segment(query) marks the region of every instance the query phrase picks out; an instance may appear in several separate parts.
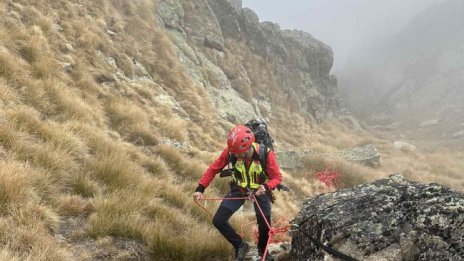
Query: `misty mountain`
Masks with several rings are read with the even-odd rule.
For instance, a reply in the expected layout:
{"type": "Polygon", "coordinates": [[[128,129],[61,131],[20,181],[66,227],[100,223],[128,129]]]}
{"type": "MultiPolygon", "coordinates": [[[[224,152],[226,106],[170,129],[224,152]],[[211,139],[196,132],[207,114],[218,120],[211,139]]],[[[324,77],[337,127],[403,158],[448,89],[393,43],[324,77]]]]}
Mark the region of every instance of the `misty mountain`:
{"type": "Polygon", "coordinates": [[[339,81],[342,94],[347,106],[356,114],[372,123],[380,123],[385,124],[399,122],[398,124],[408,129],[429,125],[422,133],[429,134],[433,133],[443,137],[448,137],[463,128],[464,96],[464,45],[464,2],[457,0],[448,0],[434,3],[414,18],[410,22],[401,32],[382,41],[367,45],[363,48],[359,48],[352,55],[347,65],[339,76],[339,81]]]}

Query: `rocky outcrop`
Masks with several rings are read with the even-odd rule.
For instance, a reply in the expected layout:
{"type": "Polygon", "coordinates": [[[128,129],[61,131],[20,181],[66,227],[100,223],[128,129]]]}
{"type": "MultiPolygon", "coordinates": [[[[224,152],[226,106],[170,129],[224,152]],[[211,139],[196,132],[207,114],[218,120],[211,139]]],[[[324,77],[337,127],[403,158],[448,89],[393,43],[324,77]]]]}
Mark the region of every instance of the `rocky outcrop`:
{"type": "MultiPolygon", "coordinates": [[[[359,260],[464,260],[464,195],[437,184],[426,185],[408,181],[398,174],[372,183],[317,196],[305,202],[299,215],[293,222],[301,225],[302,229],[312,237],[330,245],[336,249],[359,260]]],[[[327,254],[320,249],[316,248],[304,234],[296,230],[293,236],[292,243],[292,255],[298,260],[326,260],[327,254]]]]}
{"type": "Polygon", "coordinates": [[[377,150],[374,144],[368,144],[359,146],[341,151],[336,153],[322,153],[315,151],[310,150],[300,151],[284,151],[276,152],[277,159],[279,164],[280,168],[288,170],[296,170],[305,168],[305,159],[309,157],[316,156],[326,157],[330,158],[332,157],[345,159],[345,160],[371,167],[378,167],[380,164],[380,155],[377,150]]]}
{"type": "Polygon", "coordinates": [[[397,141],[393,142],[393,148],[397,150],[400,150],[406,152],[411,151],[415,151],[417,149],[416,146],[410,143],[403,141],[397,141]]]}
{"type": "Polygon", "coordinates": [[[374,144],[366,144],[364,145],[358,146],[350,149],[344,150],[339,154],[341,158],[345,159],[346,160],[358,163],[362,165],[364,165],[372,167],[378,167],[380,164],[380,155],[377,150],[374,144]]]}
{"type": "Polygon", "coordinates": [[[251,117],[261,117],[266,118],[272,115],[272,104],[286,107],[312,119],[319,120],[330,117],[338,111],[337,80],[329,73],[333,63],[333,54],[331,48],[304,32],[292,30],[281,30],[278,24],[267,22],[260,22],[258,16],[250,9],[241,7],[242,0],[201,0],[197,1],[177,0],[161,0],[158,5],[157,12],[160,23],[170,34],[177,49],[177,55],[194,81],[208,92],[216,108],[224,119],[230,122],[245,122],[251,117]]]}
{"type": "Polygon", "coordinates": [[[305,158],[312,155],[316,155],[317,152],[316,152],[308,150],[302,152],[294,151],[286,151],[276,152],[276,156],[278,161],[279,166],[281,169],[290,170],[295,170],[302,169],[306,167],[304,163],[305,162],[305,158]]]}

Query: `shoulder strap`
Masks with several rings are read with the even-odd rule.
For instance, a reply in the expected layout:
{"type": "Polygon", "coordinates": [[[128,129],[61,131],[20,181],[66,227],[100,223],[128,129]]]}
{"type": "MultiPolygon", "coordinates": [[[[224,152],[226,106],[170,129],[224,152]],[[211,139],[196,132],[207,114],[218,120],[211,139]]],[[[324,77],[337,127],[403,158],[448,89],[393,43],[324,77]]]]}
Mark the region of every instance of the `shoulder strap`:
{"type": "Polygon", "coordinates": [[[267,158],[269,150],[267,146],[262,143],[260,145],[259,143],[258,154],[259,160],[263,170],[266,175],[267,175],[267,158]]]}
{"type": "Polygon", "coordinates": [[[232,164],[233,169],[234,168],[237,161],[237,156],[236,158],[233,154],[229,153],[229,163],[232,164]]]}
{"type": "MultiPolygon", "coordinates": [[[[254,151],[256,152],[261,165],[266,175],[267,173],[267,158],[269,150],[269,148],[265,145],[261,143],[262,144],[258,144],[258,151],[254,151]]],[[[236,157],[232,154],[229,153],[229,163],[232,164],[232,168],[233,166],[234,168],[237,161],[237,157],[236,157]]]]}

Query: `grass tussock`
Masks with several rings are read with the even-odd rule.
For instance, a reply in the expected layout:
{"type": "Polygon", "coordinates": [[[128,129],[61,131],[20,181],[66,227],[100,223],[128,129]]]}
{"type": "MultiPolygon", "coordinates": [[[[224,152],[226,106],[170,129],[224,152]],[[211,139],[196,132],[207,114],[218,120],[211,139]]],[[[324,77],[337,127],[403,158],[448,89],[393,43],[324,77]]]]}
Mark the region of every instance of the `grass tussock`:
{"type": "Polygon", "coordinates": [[[159,129],[161,134],[177,141],[182,142],[186,141],[188,136],[188,123],[181,119],[176,117],[174,118],[160,118],[164,116],[159,115],[161,116],[157,121],[157,125],[159,129]]]}
{"type": "Polygon", "coordinates": [[[17,146],[19,135],[15,132],[13,127],[7,124],[2,124],[4,125],[0,125],[0,143],[4,148],[9,149],[13,148],[13,147],[17,146]]]}
{"type": "Polygon", "coordinates": [[[29,201],[35,196],[31,185],[31,181],[27,173],[31,170],[22,164],[15,162],[0,162],[0,208],[4,209],[11,205],[23,204],[29,201]]]}
{"type": "Polygon", "coordinates": [[[193,161],[189,158],[184,155],[181,151],[172,146],[166,145],[162,145],[157,148],[157,152],[160,157],[165,161],[172,170],[174,175],[180,179],[187,179],[195,181],[199,179],[207,167],[207,165],[201,162],[193,161]]]}
{"type": "Polygon", "coordinates": [[[45,143],[70,156],[77,157],[81,157],[86,151],[85,144],[77,137],[73,134],[70,126],[61,124],[51,121],[44,121],[40,119],[40,114],[35,110],[29,107],[20,107],[14,110],[12,109],[6,111],[5,117],[13,126],[16,130],[33,135],[41,140],[45,143]]]}
{"type": "Polygon", "coordinates": [[[114,153],[105,155],[97,156],[89,161],[86,167],[96,178],[108,186],[109,188],[114,189],[122,188],[130,186],[134,184],[138,184],[141,177],[145,172],[140,166],[134,163],[126,156],[121,154],[114,153]]]}
{"type": "Polygon", "coordinates": [[[77,169],[77,165],[73,157],[66,153],[66,151],[57,149],[55,146],[45,143],[39,144],[35,144],[30,142],[20,143],[13,151],[14,157],[19,160],[29,162],[32,164],[40,167],[51,173],[54,181],[58,185],[63,185],[68,183],[69,175],[73,173],[77,169]]]}
{"type": "Polygon", "coordinates": [[[159,157],[157,156],[153,158],[146,158],[142,163],[142,167],[144,167],[145,168],[147,172],[151,173],[153,176],[157,178],[166,176],[169,171],[169,169],[164,160],[163,160],[159,157]]]}
{"type": "Polygon", "coordinates": [[[77,173],[79,174],[73,176],[73,179],[71,184],[72,192],[83,197],[93,197],[99,194],[101,190],[100,186],[95,180],[91,174],[87,174],[82,172],[77,173]]]}
{"type": "Polygon", "coordinates": [[[220,258],[224,258],[232,253],[229,243],[220,236],[211,225],[199,224],[194,220],[181,214],[183,213],[178,212],[174,214],[175,219],[161,217],[157,219],[147,227],[148,233],[147,239],[150,255],[153,259],[170,260],[203,260],[214,256],[220,258]],[[210,240],[205,240],[206,237],[210,240]]]}
{"type": "Polygon", "coordinates": [[[18,92],[7,83],[4,79],[0,79],[0,101],[5,104],[18,104],[20,100],[20,96],[18,92]]]}
{"type": "Polygon", "coordinates": [[[14,86],[18,86],[24,83],[28,74],[24,67],[28,67],[23,64],[15,62],[18,60],[13,56],[6,53],[0,52],[0,77],[6,79],[8,83],[14,86]]]}
{"type": "Polygon", "coordinates": [[[34,204],[27,204],[22,206],[9,209],[10,216],[6,218],[2,217],[0,220],[0,242],[6,246],[9,251],[22,260],[67,260],[71,257],[67,250],[59,245],[55,238],[49,234],[50,230],[54,230],[58,227],[59,220],[58,216],[48,208],[34,204]]]}
{"type": "Polygon", "coordinates": [[[65,195],[58,198],[55,203],[56,204],[57,212],[62,216],[78,216],[83,214],[87,214],[92,208],[88,202],[83,198],[79,196],[75,195],[65,195]]]}
{"type": "Polygon", "coordinates": [[[143,232],[147,221],[140,215],[140,211],[143,207],[143,201],[145,198],[132,191],[120,190],[104,197],[99,197],[94,200],[95,212],[90,216],[89,227],[89,235],[95,238],[108,235],[120,237],[139,239],[143,239],[143,232]]]}
{"type": "Polygon", "coordinates": [[[77,119],[81,121],[89,121],[93,120],[92,116],[99,112],[98,107],[96,108],[84,102],[80,96],[79,93],[72,89],[59,82],[52,80],[44,82],[44,84],[46,91],[50,98],[56,105],[52,113],[56,115],[62,115],[62,121],[73,119],[77,119]]]}
{"type": "Polygon", "coordinates": [[[148,146],[157,145],[159,142],[159,135],[155,132],[150,124],[148,114],[141,108],[128,100],[125,100],[121,98],[113,98],[108,101],[106,107],[107,117],[108,117],[112,127],[120,132],[128,140],[139,145],[148,146]]]}

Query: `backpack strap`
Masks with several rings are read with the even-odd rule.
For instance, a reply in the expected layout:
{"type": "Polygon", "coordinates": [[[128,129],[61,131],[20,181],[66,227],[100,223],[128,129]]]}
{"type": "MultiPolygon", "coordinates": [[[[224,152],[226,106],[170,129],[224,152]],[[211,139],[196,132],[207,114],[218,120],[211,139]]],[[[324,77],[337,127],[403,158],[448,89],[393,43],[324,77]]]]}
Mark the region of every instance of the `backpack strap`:
{"type": "MultiPolygon", "coordinates": [[[[267,175],[267,158],[269,150],[269,149],[265,144],[261,143],[259,144],[258,145],[258,151],[255,151],[265,174],[267,175]]],[[[237,157],[232,154],[229,153],[229,164],[232,164],[233,169],[234,168],[237,161],[237,157]]]]}
{"type": "Polygon", "coordinates": [[[258,153],[259,160],[262,167],[264,173],[267,175],[267,158],[269,150],[267,146],[263,143],[260,143],[259,146],[257,154],[258,153]]]}
{"type": "Polygon", "coordinates": [[[235,165],[237,161],[237,157],[230,153],[229,154],[229,164],[232,164],[232,167],[235,168],[235,165]]]}

